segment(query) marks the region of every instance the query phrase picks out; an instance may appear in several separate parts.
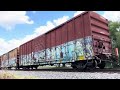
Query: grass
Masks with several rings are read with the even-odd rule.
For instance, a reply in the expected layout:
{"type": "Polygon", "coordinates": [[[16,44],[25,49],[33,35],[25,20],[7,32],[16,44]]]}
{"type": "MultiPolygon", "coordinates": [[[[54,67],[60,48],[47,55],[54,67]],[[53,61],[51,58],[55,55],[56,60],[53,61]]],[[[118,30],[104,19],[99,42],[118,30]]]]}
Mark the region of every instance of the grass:
{"type": "Polygon", "coordinates": [[[0,74],[0,79],[40,79],[35,77],[30,76],[24,77],[26,76],[21,76],[9,73],[10,72],[4,71],[1,73],[0,74]]]}

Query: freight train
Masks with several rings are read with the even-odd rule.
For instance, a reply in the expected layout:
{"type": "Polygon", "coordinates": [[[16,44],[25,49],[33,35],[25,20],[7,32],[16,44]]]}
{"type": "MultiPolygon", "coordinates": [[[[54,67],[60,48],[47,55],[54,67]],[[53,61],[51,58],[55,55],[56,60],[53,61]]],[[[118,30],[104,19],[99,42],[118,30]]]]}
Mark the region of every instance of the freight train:
{"type": "Polygon", "coordinates": [[[75,17],[58,26],[54,28],[48,32],[33,39],[8,52],[0,56],[0,64],[2,69],[7,68],[5,69],[10,69],[13,67],[15,67],[17,69],[24,68],[22,69],[36,68],[36,70],[38,66],[50,65],[61,64],[66,65],[64,64],[70,63],[72,68],[77,69],[85,69],[88,67],[94,68],[98,67],[102,69],[104,69],[107,60],[108,61],[112,61],[112,47],[111,43],[110,34],[108,26],[108,20],[96,13],[91,11],[86,11],[75,17]]]}

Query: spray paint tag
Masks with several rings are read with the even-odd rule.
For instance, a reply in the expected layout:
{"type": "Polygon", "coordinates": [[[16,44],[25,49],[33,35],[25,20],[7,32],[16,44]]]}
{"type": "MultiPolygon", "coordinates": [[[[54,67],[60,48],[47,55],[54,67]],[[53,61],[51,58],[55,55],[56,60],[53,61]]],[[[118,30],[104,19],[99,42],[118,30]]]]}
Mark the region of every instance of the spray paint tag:
{"type": "Polygon", "coordinates": [[[85,60],[84,55],[81,56],[80,55],[78,59],[81,60],[85,60]]]}

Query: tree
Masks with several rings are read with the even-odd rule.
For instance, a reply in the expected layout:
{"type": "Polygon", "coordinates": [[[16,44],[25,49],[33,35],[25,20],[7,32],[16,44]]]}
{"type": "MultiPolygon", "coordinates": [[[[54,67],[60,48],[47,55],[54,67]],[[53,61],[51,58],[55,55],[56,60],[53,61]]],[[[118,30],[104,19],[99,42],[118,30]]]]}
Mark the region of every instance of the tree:
{"type": "MultiPolygon", "coordinates": [[[[120,22],[115,22],[109,21],[109,24],[110,36],[112,40],[112,47],[114,48],[118,48],[119,50],[119,54],[120,52],[120,22]]],[[[119,58],[120,58],[120,57],[119,56],[119,58]]]]}
{"type": "Polygon", "coordinates": [[[113,45],[114,48],[118,46],[116,46],[117,44],[118,39],[117,41],[118,38],[117,37],[119,34],[118,35],[119,31],[118,29],[120,28],[120,22],[115,22],[109,21],[109,24],[110,36],[112,40],[114,47],[113,45]]]}

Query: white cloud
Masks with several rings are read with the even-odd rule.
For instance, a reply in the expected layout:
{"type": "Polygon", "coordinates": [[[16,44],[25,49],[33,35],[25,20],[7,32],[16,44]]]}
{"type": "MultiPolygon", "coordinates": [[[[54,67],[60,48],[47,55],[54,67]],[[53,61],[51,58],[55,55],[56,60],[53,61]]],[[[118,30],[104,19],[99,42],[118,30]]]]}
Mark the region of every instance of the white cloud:
{"type": "Polygon", "coordinates": [[[7,41],[4,39],[0,38],[0,44],[1,42],[0,47],[0,55],[1,55],[15,48],[21,44],[20,40],[13,39],[8,41],[7,41]]]}
{"type": "Polygon", "coordinates": [[[34,30],[33,34],[29,35],[26,35],[24,38],[14,39],[7,41],[4,39],[0,38],[0,43],[3,43],[1,44],[0,45],[0,55],[1,55],[13,49],[26,42],[36,37],[45,33],[49,31],[53,28],[62,23],[68,20],[70,18],[68,16],[64,16],[62,17],[52,21],[47,21],[46,25],[42,26],[40,26],[34,30]]]}
{"type": "MultiPolygon", "coordinates": [[[[73,16],[74,17],[86,11],[76,11],[73,16]]],[[[95,12],[97,11],[92,11],[95,12]]]]}
{"type": "Polygon", "coordinates": [[[41,35],[49,31],[56,26],[52,23],[54,22],[48,21],[46,25],[45,26],[41,26],[35,29],[34,34],[36,34],[36,36],[39,35],[41,35]]]}
{"type": "Polygon", "coordinates": [[[120,11],[104,11],[103,17],[107,18],[108,20],[115,21],[120,21],[120,11]]]}
{"type": "Polygon", "coordinates": [[[30,17],[26,15],[26,11],[0,11],[0,26],[8,30],[10,30],[16,26],[14,25],[21,24],[33,24],[34,23],[31,19],[30,21],[30,17]]]}
{"type": "Polygon", "coordinates": [[[69,16],[63,16],[63,17],[56,20],[53,20],[53,22],[57,25],[59,25],[63,23],[69,19],[69,16]]]}
{"type": "Polygon", "coordinates": [[[74,17],[84,12],[85,11],[77,11],[74,13],[74,17]]]}

